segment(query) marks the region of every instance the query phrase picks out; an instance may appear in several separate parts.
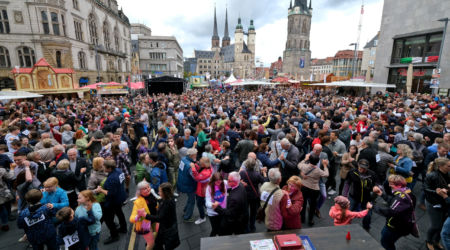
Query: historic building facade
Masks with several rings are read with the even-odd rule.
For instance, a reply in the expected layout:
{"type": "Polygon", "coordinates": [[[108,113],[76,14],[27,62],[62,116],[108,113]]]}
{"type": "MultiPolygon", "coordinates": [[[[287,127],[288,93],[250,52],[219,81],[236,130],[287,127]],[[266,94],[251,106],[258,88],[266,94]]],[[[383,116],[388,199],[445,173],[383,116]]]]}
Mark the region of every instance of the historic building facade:
{"type": "Polygon", "coordinates": [[[288,12],[288,32],[286,44],[286,48],[283,54],[283,73],[287,76],[299,80],[306,80],[310,78],[310,63],[311,59],[310,42],[310,36],[312,12],[311,0],[310,0],[308,8],[307,4],[307,0],[295,0],[294,5],[292,5],[292,0],[288,12]]]}
{"type": "Polygon", "coordinates": [[[361,66],[363,51],[358,51],[357,53],[356,62],[355,59],[355,50],[341,50],[336,53],[333,60],[333,75],[341,77],[361,77],[361,66]],[[354,71],[354,76],[353,74],[354,71]]]}
{"type": "Polygon", "coordinates": [[[44,58],[53,69],[64,68],[73,69],[73,81],[75,85],[82,85],[94,83],[98,80],[105,82],[113,81],[120,82],[125,82],[130,70],[131,51],[130,38],[130,24],[123,11],[118,9],[117,0],[30,0],[28,1],[0,1],[0,88],[15,88],[13,78],[12,69],[23,68],[31,68],[39,59],[44,58]]]}
{"type": "Polygon", "coordinates": [[[312,59],[311,62],[311,69],[312,81],[323,81],[327,76],[333,72],[333,63],[334,57],[326,57],[328,58],[320,59],[312,59]]]}
{"type": "Polygon", "coordinates": [[[365,45],[363,53],[361,69],[361,74],[366,76],[370,76],[370,78],[373,76],[375,68],[376,54],[376,49],[377,51],[379,33],[376,33],[378,34],[374,37],[365,45]]]}
{"type": "Polygon", "coordinates": [[[224,35],[221,46],[220,43],[220,38],[218,34],[217,23],[216,10],[214,10],[214,24],[211,50],[194,50],[196,61],[196,72],[201,75],[210,76],[210,78],[218,78],[224,76],[228,76],[232,73],[239,78],[250,78],[256,76],[255,65],[255,45],[256,33],[253,21],[251,19],[247,32],[245,31],[240,17],[235,30],[235,43],[231,45],[231,40],[229,35],[228,22],[228,15],[226,11],[224,35]],[[245,36],[247,36],[247,40],[245,40],[245,36]]]}

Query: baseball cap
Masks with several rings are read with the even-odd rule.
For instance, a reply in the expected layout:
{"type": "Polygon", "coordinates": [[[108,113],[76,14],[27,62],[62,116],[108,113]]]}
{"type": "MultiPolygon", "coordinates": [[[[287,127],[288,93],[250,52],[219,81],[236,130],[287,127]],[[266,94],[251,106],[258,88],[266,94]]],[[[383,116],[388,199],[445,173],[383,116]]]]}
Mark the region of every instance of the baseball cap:
{"type": "Polygon", "coordinates": [[[358,167],[365,168],[363,169],[368,169],[369,167],[369,162],[367,160],[363,159],[358,162],[358,167]]]}

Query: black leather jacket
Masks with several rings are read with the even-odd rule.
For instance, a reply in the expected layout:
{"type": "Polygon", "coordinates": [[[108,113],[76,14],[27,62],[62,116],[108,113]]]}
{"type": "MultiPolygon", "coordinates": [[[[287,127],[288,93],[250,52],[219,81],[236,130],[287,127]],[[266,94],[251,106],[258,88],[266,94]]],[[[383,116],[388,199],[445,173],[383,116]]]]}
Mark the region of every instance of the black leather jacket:
{"type": "Polygon", "coordinates": [[[425,197],[427,201],[433,205],[441,205],[444,210],[446,207],[446,203],[444,199],[436,193],[436,189],[439,188],[444,188],[448,189],[448,185],[450,182],[450,178],[448,174],[443,173],[438,170],[439,171],[433,171],[427,174],[424,184],[425,197]]]}

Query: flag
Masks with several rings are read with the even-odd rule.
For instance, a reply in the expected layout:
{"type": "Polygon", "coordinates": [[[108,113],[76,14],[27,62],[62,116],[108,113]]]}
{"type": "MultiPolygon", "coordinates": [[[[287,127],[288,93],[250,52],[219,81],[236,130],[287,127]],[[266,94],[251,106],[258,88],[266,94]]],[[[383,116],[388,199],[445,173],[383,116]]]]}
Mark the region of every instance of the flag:
{"type": "Polygon", "coordinates": [[[412,57],[412,63],[421,63],[422,61],[422,57],[412,57]]]}
{"type": "Polygon", "coordinates": [[[361,14],[364,14],[364,5],[362,5],[361,8],[361,14]]]}
{"type": "Polygon", "coordinates": [[[438,62],[439,58],[439,56],[428,56],[430,57],[426,57],[425,62],[438,62]]]}
{"type": "Polygon", "coordinates": [[[411,63],[412,61],[412,57],[408,57],[406,58],[402,58],[400,59],[400,63],[405,64],[411,63]]]}
{"type": "Polygon", "coordinates": [[[299,67],[302,68],[304,68],[305,64],[305,62],[304,58],[301,58],[299,63],[299,67]]]}

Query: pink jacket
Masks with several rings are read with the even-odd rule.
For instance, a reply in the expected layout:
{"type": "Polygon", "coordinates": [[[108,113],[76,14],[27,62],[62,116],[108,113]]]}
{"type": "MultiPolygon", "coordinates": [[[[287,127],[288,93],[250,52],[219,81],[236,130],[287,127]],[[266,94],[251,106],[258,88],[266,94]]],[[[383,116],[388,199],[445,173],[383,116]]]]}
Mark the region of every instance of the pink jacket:
{"type": "Polygon", "coordinates": [[[334,204],[336,205],[332,206],[329,212],[330,217],[334,219],[334,224],[335,226],[339,226],[351,224],[352,219],[357,218],[361,218],[365,217],[368,213],[368,209],[364,210],[360,212],[354,212],[347,209],[346,213],[345,218],[341,219],[342,209],[338,204],[334,204]]]}
{"type": "Polygon", "coordinates": [[[205,168],[202,171],[200,168],[197,164],[194,165],[196,166],[191,168],[193,177],[197,182],[196,196],[205,197],[205,192],[211,176],[212,175],[212,171],[211,167],[205,168]]]}

